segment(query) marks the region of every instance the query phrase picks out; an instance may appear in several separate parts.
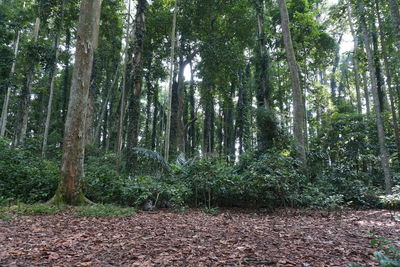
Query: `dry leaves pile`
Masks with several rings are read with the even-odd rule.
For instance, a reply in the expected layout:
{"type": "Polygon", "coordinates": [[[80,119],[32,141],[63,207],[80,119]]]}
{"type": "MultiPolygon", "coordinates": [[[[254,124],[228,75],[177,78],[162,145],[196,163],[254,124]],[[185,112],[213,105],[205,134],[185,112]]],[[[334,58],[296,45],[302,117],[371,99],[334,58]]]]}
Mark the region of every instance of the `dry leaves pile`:
{"type": "Polygon", "coordinates": [[[172,212],[159,211],[152,213],[141,213],[125,218],[75,218],[70,212],[49,216],[20,216],[11,221],[0,221],[0,266],[342,266],[351,262],[360,263],[364,266],[375,264],[371,258],[373,250],[368,243],[374,237],[383,236],[398,243],[400,236],[399,224],[390,219],[389,213],[385,211],[345,211],[341,215],[299,211],[283,211],[270,215],[253,215],[249,213],[231,210],[222,212],[216,216],[207,215],[199,211],[190,211],[184,214],[179,214],[172,212]]]}

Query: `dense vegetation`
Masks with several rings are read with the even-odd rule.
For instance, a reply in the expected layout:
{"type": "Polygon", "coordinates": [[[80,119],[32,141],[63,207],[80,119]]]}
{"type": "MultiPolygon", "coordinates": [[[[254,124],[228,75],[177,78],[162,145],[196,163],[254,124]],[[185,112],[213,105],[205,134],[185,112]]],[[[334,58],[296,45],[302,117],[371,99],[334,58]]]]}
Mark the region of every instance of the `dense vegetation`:
{"type": "Polygon", "coordinates": [[[251,207],[272,209],[278,207],[335,208],[346,205],[373,207],[385,205],[400,205],[400,134],[398,120],[400,113],[400,21],[398,0],[373,1],[353,0],[326,1],[322,0],[245,0],[230,1],[204,0],[102,1],[100,21],[89,33],[83,31],[77,16],[84,20],[84,10],[86,2],[101,2],[94,0],[75,1],[55,0],[2,0],[0,4],[0,103],[2,109],[0,124],[0,201],[44,202],[50,200],[70,179],[92,202],[115,204],[123,206],[139,206],[149,200],[167,201],[175,206],[220,207],[251,207]],[[88,37],[89,61],[80,60],[81,52],[77,38],[88,37]],[[90,83],[77,84],[85,70],[90,83]],[[82,149],[72,150],[78,138],[82,149]],[[70,170],[76,167],[76,177],[72,178],[70,170]]]}

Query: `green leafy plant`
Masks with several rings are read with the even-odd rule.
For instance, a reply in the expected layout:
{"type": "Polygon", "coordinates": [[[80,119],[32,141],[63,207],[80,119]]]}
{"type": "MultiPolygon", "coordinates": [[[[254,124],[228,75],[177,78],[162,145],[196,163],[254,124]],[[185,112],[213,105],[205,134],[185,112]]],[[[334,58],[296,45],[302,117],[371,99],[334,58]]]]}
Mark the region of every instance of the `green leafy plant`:
{"type": "Polygon", "coordinates": [[[385,238],[384,237],[380,237],[371,241],[371,246],[378,249],[378,251],[374,252],[374,256],[376,261],[381,265],[379,266],[390,267],[399,267],[400,265],[400,248],[397,247],[393,245],[393,243],[389,241],[385,238]]]}
{"type": "Polygon", "coordinates": [[[32,204],[32,205],[21,203],[16,204],[18,205],[11,206],[7,208],[8,211],[15,214],[20,215],[52,215],[60,212],[64,210],[65,210],[65,206],[55,206],[43,203],[32,204]]]}

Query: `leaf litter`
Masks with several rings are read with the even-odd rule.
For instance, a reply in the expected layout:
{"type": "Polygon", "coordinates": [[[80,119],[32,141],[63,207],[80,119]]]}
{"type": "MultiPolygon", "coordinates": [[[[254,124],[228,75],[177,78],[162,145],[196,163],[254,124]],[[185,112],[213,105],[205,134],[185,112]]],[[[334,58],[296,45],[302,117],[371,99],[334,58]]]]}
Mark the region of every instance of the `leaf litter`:
{"type": "Polygon", "coordinates": [[[375,249],[370,246],[370,240],[379,237],[384,237],[394,242],[400,242],[400,230],[399,223],[391,219],[390,212],[382,210],[347,210],[340,213],[325,213],[317,211],[281,210],[271,214],[255,214],[247,211],[239,210],[224,210],[214,217],[197,210],[191,210],[183,214],[170,211],[142,212],[130,217],[108,218],[76,218],[71,211],[54,215],[38,216],[17,216],[11,221],[0,221],[0,266],[342,266],[352,263],[358,263],[364,266],[377,266],[372,256],[375,249]]]}

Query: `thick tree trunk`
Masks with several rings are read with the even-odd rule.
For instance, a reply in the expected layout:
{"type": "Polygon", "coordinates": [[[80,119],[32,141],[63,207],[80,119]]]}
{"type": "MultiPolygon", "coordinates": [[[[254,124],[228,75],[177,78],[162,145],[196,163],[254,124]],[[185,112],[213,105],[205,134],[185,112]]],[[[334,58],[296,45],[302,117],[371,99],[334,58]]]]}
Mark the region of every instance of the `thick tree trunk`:
{"type": "Polygon", "coordinates": [[[132,92],[130,101],[129,112],[130,126],[128,142],[127,157],[127,169],[131,171],[137,165],[137,157],[133,150],[138,144],[140,122],[139,124],[140,116],[140,100],[143,76],[143,58],[145,34],[145,16],[147,8],[147,0],[138,0],[136,8],[136,13],[134,27],[132,34],[132,38],[130,43],[130,47],[127,54],[129,58],[127,69],[126,86],[126,91],[131,90],[132,92]]]}
{"type": "Polygon", "coordinates": [[[50,125],[51,116],[53,100],[54,91],[55,75],[56,77],[58,59],[59,55],[59,41],[61,30],[62,24],[63,26],[64,16],[65,0],[62,1],[61,14],[61,21],[59,26],[58,24],[58,27],[55,39],[54,48],[55,52],[54,56],[54,60],[53,64],[50,69],[49,82],[49,97],[48,101],[46,119],[45,123],[45,127],[43,136],[42,151],[42,156],[45,157],[47,148],[48,137],[50,125]]]}
{"type": "Polygon", "coordinates": [[[82,0],[80,8],[79,24],[78,26],[75,57],[75,62],[71,87],[70,98],[65,126],[63,149],[61,167],[61,178],[54,200],[57,203],[65,203],[73,205],[79,205],[84,203],[85,199],[82,190],[81,181],[84,176],[85,131],[85,120],[88,97],[93,61],[93,55],[97,45],[100,18],[101,0],[82,0]]]}
{"type": "Polygon", "coordinates": [[[290,72],[291,76],[292,87],[293,107],[293,129],[295,144],[295,149],[297,154],[297,158],[302,162],[305,167],[306,163],[305,141],[304,136],[304,123],[305,117],[303,105],[303,99],[299,76],[299,71],[293,47],[289,25],[289,19],[288,12],[285,0],[279,0],[279,5],[281,17],[282,31],[284,39],[285,48],[290,72]]]}
{"type": "Polygon", "coordinates": [[[157,140],[157,118],[160,118],[161,120],[161,116],[159,114],[159,106],[158,93],[159,89],[158,88],[158,84],[156,83],[154,87],[153,96],[153,101],[154,107],[152,120],[152,124],[151,143],[151,148],[154,152],[156,150],[157,140]]]}
{"type": "MultiPolygon", "coordinates": [[[[5,98],[3,103],[2,112],[0,120],[0,137],[4,137],[5,135],[7,121],[8,113],[8,107],[12,88],[10,82],[9,83],[6,93],[5,98]]],[[[18,53],[20,36],[20,32],[19,29],[16,33],[16,38],[14,44],[14,56],[13,61],[10,72],[10,79],[13,79],[14,73],[15,73],[16,61],[18,53]]]]}
{"type": "Polygon", "coordinates": [[[190,68],[191,76],[189,94],[189,112],[190,116],[189,123],[190,121],[188,136],[188,141],[190,149],[189,148],[191,158],[195,155],[196,149],[196,126],[195,122],[196,118],[195,101],[195,92],[194,77],[194,73],[192,61],[190,61],[190,68]]]}
{"type": "Polygon", "coordinates": [[[385,183],[385,191],[387,194],[391,193],[392,181],[391,173],[389,165],[389,156],[386,145],[384,127],[382,117],[378,92],[377,77],[375,71],[375,66],[374,61],[373,54],[371,50],[371,43],[370,38],[368,33],[365,19],[364,8],[362,0],[358,0],[357,6],[360,18],[360,22],[364,39],[368,62],[368,66],[371,78],[372,86],[372,91],[375,108],[374,108],[376,115],[376,121],[378,133],[378,137],[380,150],[380,155],[382,167],[384,173],[385,183]]]}

